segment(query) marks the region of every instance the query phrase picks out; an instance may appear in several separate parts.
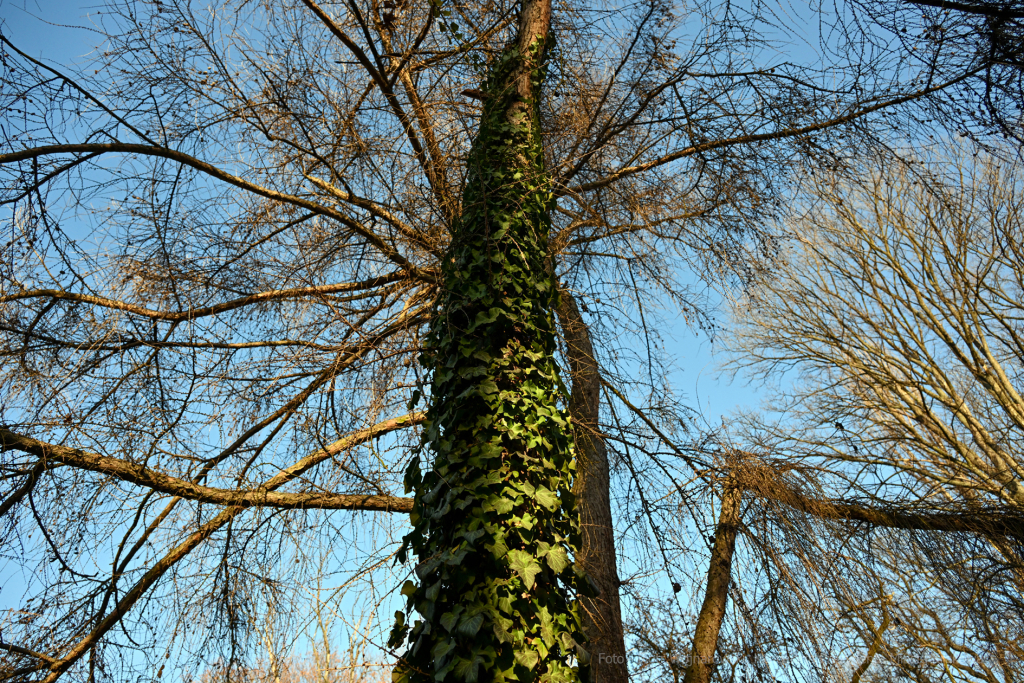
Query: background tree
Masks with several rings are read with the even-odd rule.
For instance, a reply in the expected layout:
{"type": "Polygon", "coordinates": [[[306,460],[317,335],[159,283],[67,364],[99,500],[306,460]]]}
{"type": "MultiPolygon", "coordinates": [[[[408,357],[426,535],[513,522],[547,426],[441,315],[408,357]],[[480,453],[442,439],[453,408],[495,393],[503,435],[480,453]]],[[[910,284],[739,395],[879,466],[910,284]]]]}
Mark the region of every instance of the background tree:
{"type": "MultiPolygon", "coordinates": [[[[425,417],[407,408],[414,391],[430,393],[417,359],[449,280],[444,279],[471,179],[469,161],[487,91],[478,86],[519,30],[519,3],[312,2],[223,3],[110,1],[97,20],[105,42],[92,63],[79,69],[40,62],[4,38],[1,106],[7,115],[0,163],[10,230],[1,285],[5,467],[4,530],[14,566],[32,568],[19,607],[5,627],[6,676],[53,681],[73,669],[84,676],[127,677],[159,669],[158,658],[171,651],[180,669],[219,659],[229,669],[263,647],[245,624],[302,615],[307,580],[346,568],[335,597],[358,594],[375,610],[403,580],[386,574],[400,522],[330,510],[411,511],[412,501],[395,497],[425,417]]],[[[695,276],[717,283],[749,281],[773,247],[771,222],[802,164],[837,164],[871,142],[889,142],[884,125],[906,132],[915,103],[979,75],[978,64],[910,58],[902,49],[875,49],[876,34],[856,30],[856,8],[806,8],[805,15],[824,17],[823,54],[802,64],[771,51],[773,41],[803,37],[802,21],[781,21],[765,6],[642,3],[611,13],[601,6],[567,2],[553,7],[549,74],[537,106],[551,198],[548,251],[561,294],[562,352],[554,357],[570,380],[579,476],[575,484],[583,528],[578,558],[602,592],[583,607],[594,653],[609,655],[599,680],[625,678],[612,524],[615,509],[631,563],[630,591],[644,595],[643,574],[679,581],[699,571],[704,535],[658,533],[683,515],[703,525],[713,497],[710,456],[678,446],[688,415],[664,379],[668,361],[657,330],[676,311],[711,326],[695,276]]],[[[699,600],[702,577],[685,594],[699,600]]]]}
{"type": "Polygon", "coordinates": [[[798,219],[776,273],[735,305],[735,366],[762,378],[788,376],[773,398],[773,412],[748,416],[743,433],[760,460],[771,464],[786,485],[819,498],[857,499],[864,505],[961,511],[979,520],[974,534],[880,531],[868,534],[806,508],[807,517],[766,495],[766,516],[751,518],[757,543],[752,551],[801,604],[781,608],[778,591],[765,589],[755,598],[772,604],[771,613],[819,623],[818,640],[851,638],[864,658],[851,672],[863,677],[874,657],[876,676],[913,680],[1015,680],[1022,667],[1019,635],[1014,624],[1020,619],[1021,535],[980,523],[988,511],[1001,510],[1013,516],[1020,507],[1020,399],[1022,267],[1022,189],[1018,166],[984,154],[975,159],[954,147],[950,157],[937,156],[910,164],[884,157],[853,175],[822,176],[798,219]],[[840,559],[832,573],[819,559],[829,553],[840,559]],[[817,595],[799,599],[799,585],[817,587],[817,595]]]}

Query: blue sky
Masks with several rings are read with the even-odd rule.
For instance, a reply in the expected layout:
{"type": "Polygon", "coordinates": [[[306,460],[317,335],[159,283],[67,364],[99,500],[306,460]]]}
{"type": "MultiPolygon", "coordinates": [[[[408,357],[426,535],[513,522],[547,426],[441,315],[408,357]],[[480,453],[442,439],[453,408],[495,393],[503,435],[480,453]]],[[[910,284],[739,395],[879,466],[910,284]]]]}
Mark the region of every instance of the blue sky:
{"type": "Polygon", "coordinates": [[[85,0],[0,0],[0,18],[3,22],[5,31],[15,44],[32,56],[54,63],[65,64],[80,62],[84,56],[91,52],[102,36],[88,29],[96,17],[98,3],[85,0]]]}

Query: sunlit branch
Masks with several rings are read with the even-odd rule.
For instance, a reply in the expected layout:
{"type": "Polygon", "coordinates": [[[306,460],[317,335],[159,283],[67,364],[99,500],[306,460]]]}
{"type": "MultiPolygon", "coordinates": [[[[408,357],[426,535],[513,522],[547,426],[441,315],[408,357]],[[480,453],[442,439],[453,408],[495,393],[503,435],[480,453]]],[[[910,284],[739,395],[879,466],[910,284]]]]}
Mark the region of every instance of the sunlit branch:
{"type": "Polygon", "coordinates": [[[385,220],[406,237],[432,254],[440,256],[440,251],[426,239],[426,236],[407,224],[385,207],[377,203],[355,195],[339,188],[326,181],[305,173],[306,178],[316,186],[342,201],[346,202],[363,209],[385,220]]]}
{"type": "Polygon", "coordinates": [[[906,530],[973,533],[983,535],[1006,536],[1024,539],[1024,517],[1019,509],[1008,507],[987,507],[976,510],[962,510],[950,511],[922,509],[907,505],[879,503],[875,506],[838,500],[806,496],[779,478],[774,469],[767,467],[743,467],[731,472],[737,482],[747,491],[763,499],[779,503],[798,511],[820,519],[864,523],[872,526],[906,530]]]}
{"type": "Polygon", "coordinates": [[[395,95],[392,85],[385,77],[381,70],[377,68],[366,54],[333,20],[319,5],[311,0],[301,0],[305,4],[333,35],[340,40],[366,70],[381,91],[405,131],[417,159],[426,174],[435,195],[442,204],[447,206],[444,189],[441,185],[436,166],[423,148],[422,144],[417,136],[412,122],[395,95]]]}
{"type": "MultiPolygon", "coordinates": [[[[53,683],[78,660],[127,614],[143,595],[173,566],[248,507],[232,505],[204,524],[152,566],[134,586],[124,594],[114,607],[87,636],[74,645],[64,657],[50,661],[37,669],[51,672],[42,683],[53,683]]],[[[266,495],[296,478],[325,459],[390,431],[410,425],[406,421],[415,418],[414,414],[385,422],[354,433],[304,458],[266,481],[258,489],[261,495],[266,495]]],[[[50,457],[45,452],[39,457],[50,457]]]]}
{"type": "Polygon", "coordinates": [[[182,322],[222,313],[258,303],[340,293],[378,287],[401,280],[406,274],[399,272],[360,282],[266,291],[210,306],[182,311],[162,311],[150,309],[114,299],[54,289],[27,290],[13,294],[0,296],[0,303],[11,301],[35,298],[45,298],[92,304],[100,307],[119,310],[152,319],[173,322],[182,322]]]}
{"type": "Polygon", "coordinates": [[[918,99],[953,86],[980,72],[980,67],[944,83],[903,96],[861,108],[849,114],[806,126],[768,133],[748,135],[697,144],[660,157],[646,163],[624,167],[597,180],[571,188],[559,183],[554,195],[580,194],[609,185],[623,178],[641,173],[666,164],[707,151],[741,145],[786,139],[810,134],[849,123],[874,112],[918,99]]]}
{"type": "Polygon", "coordinates": [[[615,387],[606,381],[602,379],[602,385],[612,392],[628,409],[639,417],[658,437],[661,441],[675,452],[675,454],[692,466],[697,465],[707,467],[707,464],[686,454],[646,416],[644,412],[635,406],[615,387]]]}
{"type": "MultiPolygon", "coordinates": [[[[0,446],[6,450],[15,450],[37,456],[44,467],[51,467],[57,463],[110,476],[126,482],[182,498],[211,504],[243,508],[264,507],[287,509],[371,510],[376,511],[409,512],[412,508],[412,499],[381,495],[355,495],[324,493],[286,493],[273,491],[264,486],[254,489],[227,489],[204,486],[191,481],[168,475],[143,464],[42,441],[0,427],[0,446]]],[[[383,422],[345,437],[305,458],[296,465],[306,469],[356,445],[398,429],[420,424],[425,420],[425,413],[413,413],[408,415],[383,422]]]]}

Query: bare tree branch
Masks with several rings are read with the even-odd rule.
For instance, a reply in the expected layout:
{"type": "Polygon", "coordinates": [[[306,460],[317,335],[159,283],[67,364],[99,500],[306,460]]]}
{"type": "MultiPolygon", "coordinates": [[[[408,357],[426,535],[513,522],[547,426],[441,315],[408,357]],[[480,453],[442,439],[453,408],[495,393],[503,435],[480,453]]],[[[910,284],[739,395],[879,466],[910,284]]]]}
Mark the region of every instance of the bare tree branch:
{"type": "MultiPolygon", "coordinates": [[[[134,484],[182,498],[212,504],[242,508],[259,507],[294,509],[364,510],[408,513],[412,508],[412,499],[377,495],[318,493],[284,493],[271,490],[267,485],[254,489],[227,489],[204,486],[191,481],[171,476],[139,463],[36,440],[0,427],[0,445],[4,450],[12,449],[38,456],[43,467],[57,463],[106,475],[134,484]]],[[[304,472],[322,461],[357,445],[395,430],[424,423],[425,413],[414,413],[383,422],[345,437],[301,460],[284,472],[304,472]]]]}

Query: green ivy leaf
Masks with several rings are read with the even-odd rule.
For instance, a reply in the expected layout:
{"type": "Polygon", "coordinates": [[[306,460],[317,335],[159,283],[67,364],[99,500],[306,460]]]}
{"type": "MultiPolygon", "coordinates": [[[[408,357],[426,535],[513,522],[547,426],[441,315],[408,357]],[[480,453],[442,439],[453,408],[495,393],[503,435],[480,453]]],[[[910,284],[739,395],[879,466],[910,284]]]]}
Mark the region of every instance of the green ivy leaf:
{"type": "Polygon", "coordinates": [[[542,606],[537,612],[540,623],[540,631],[542,640],[548,648],[554,647],[556,643],[554,632],[553,623],[550,613],[547,607],[542,606]]]}
{"type": "Polygon", "coordinates": [[[480,629],[484,621],[484,614],[477,614],[477,615],[463,619],[457,629],[457,633],[462,636],[471,637],[475,636],[480,629]]]}
{"type": "Polygon", "coordinates": [[[560,574],[570,565],[570,561],[564,548],[560,546],[554,546],[549,552],[545,558],[549,566],[556,574],[560,574]]]}
{"type": "Polygon", "coordinates": [[[534,650],[516,650],[514,654],[515,660],[521,665],[531,671],[536,666],[539,661],[540,657],[538,652],[534,650]]]}
{"type": "Polygon", "coordinates": [[[527,589],[532,589],[535,583],[535,577],[543,570],[536,559],[524,550],[515,549],[508,552],[509,561],[509,565],[522,579],[527,589]]]}
{"type": "Polygon", "coordinates": [[[457,608],[455,612],[446,612],[441,618],[440,623],[447,631],[451,632],[456,625],[458,621],[461,609],[457,608]]]}
{"type": "Polygon", "coordinates": [[[480,667],[483,662],[483,657],[477,653],[471,660],[459,659],[453,671],[457,678],[461,678],[467,683],[478,683],[480,667]]]}
{"type": "Polygon", "coordinates": [[[489,512],[493,511],[499,514],[506,514],[511,511],[514,507],[513,501],[507,498],[499,496],[491,496],[483,505],[483,512],[489,512]]]}
{"type": "Polygon", "coordinates": [[[451,651],[455,646],[454,640],[447,638],[440,641],[432,648],[431,653],[435,661],[435,666],[439,665],[441,659],[451,651]]]}
{"type": "Polygon", "coordinates": [[[493,630],[499,641],[507,643],[513,643],[514,641],[510,630],[514,622],[510,619],[499,617],[493,621],[493,630]]]}
{"type": "Polygon", "coordinates": [[[507,544],[505,542],[504,538],[496,538],[493,544],[485,545],[485,549],[489,551],[495,559],[499,559],[505,556],[508,552],[507,544]]]}

